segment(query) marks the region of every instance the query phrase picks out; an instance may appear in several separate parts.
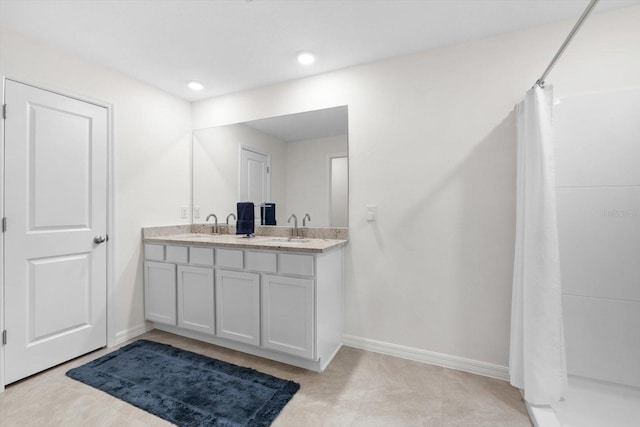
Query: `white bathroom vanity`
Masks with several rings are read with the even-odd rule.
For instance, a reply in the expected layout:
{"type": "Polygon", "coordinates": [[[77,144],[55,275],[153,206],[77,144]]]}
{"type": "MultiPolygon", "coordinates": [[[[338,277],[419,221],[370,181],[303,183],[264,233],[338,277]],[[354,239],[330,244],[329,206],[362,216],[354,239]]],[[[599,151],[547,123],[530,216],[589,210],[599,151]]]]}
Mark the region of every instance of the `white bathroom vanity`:
{"type": "Polygon", "coordinates": [[[286,237],[262,236],[250,238],[226,234],[185,233],[161,235],[144,230],[144,249],[145,317],[158,329],[319,372],[324,370],[342,345],[343,319],[343,248],[348,241],[339,239],[290,239],[286,237]]]}

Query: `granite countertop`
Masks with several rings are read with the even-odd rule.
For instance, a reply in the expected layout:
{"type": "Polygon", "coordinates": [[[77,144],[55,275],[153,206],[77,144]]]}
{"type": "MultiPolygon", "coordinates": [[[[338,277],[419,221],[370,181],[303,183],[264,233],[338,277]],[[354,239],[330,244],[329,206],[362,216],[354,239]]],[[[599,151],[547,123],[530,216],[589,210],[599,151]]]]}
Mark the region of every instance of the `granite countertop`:
{"type": "Polygon", "coordinates": [[[187,244],[197,246],[212,246],[236,248],[251,249],[261,249],[285,251],[315,253],[321,253],[347,245],[348,240],[313,238],[294,238],[270,236],[257,236],[249,238],[242,236],[226,234],[182,233],[157,236],[144,236],[144,242],[149,243],[187,244]]]}

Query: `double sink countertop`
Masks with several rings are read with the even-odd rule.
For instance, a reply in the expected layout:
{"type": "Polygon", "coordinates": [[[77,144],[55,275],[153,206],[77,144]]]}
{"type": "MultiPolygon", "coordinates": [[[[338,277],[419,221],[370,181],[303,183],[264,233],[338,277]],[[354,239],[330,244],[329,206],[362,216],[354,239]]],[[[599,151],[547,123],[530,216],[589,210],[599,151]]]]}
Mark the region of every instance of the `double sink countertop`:
{"type": "MultiPolygon", "coordinates": [[[[287,227],[267,227],[273,229],[268,231],[270,235],[261,235],[249,237],[232,234],[217,234],[202,232],[207,228],[201,225],[185,225],[181,226],[155,227],[143,228],[143,239],[145,243],[172,244],[184,244],[198,246],[211,246],[250,249],[259,249],[314,253],[321,253],[344,246],[348,243],[348,239],[321,238],[324,230],[314,229],[307,233],[311,237],[293,238],[280,235],[282,231],[286,233],[291,229],[287,227]],[[283,230],[272,230],[278,228],[283,230]]],[[[346,233],[337,232],[333,230],[327,230],[330,237],[346,237],[346,233]]],[[[236,231],[233,229],[226,229],[223,231],[236,231]]]]}

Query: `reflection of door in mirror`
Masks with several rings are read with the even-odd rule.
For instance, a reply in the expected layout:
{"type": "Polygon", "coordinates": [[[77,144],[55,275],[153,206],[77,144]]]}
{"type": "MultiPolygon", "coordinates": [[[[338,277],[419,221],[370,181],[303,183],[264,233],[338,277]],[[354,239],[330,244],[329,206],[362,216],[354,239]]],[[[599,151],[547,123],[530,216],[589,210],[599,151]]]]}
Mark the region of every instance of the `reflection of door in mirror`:
{"type": "Polygon", "coordinates": [[[240,170],[240,188],[239,201],[249,201],[254,203],[256,208],[255,217],[258,221],[260,212],[259,205],[270,200],[270,181],[269,177],[270,167],[270,159],[268,154],[258,152],[257,150],[241,146],[241,153],[240,157],[241,161],[240,170]]]}
{"type": "Polygon", "coordinates": [[[329,173],[330,181],[330,226],[335,227],[346,227],[348,223],[348,159],[346,154],[330,156],[330,169],[329,173]]]}

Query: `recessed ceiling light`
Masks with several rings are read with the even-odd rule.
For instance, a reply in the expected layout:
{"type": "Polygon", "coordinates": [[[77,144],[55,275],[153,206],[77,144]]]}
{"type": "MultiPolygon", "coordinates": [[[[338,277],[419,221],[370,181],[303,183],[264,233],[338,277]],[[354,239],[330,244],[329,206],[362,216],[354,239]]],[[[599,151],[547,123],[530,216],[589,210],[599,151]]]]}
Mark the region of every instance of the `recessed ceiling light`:
{"type": "Polygon", "coordinates": [[[308,65],[314,63],[316,58],[315,57],[312,53],[308,52],[302,52],[300,53],[299,53],[297,58],[299,63],[304,65],[308,65]]]}
{"type": "Polygon", "coordinates": [[[204,87],[202,84],[196,81],[192,81],[188,83],[188,86],[191,90],[198,91],[202,90],[204,87]]]}

